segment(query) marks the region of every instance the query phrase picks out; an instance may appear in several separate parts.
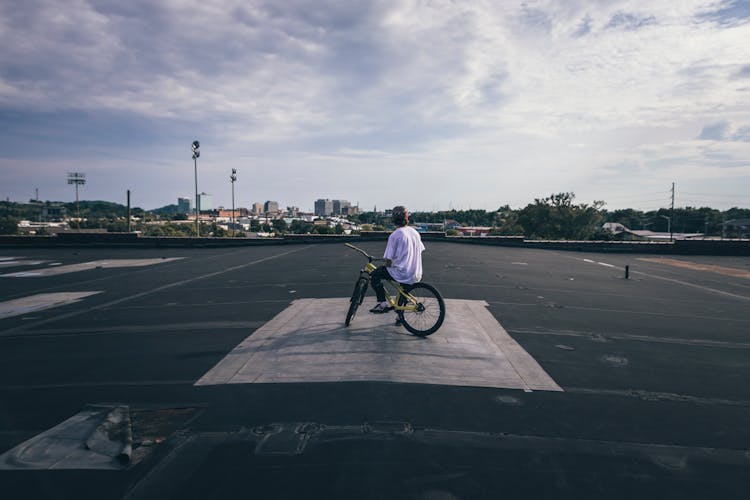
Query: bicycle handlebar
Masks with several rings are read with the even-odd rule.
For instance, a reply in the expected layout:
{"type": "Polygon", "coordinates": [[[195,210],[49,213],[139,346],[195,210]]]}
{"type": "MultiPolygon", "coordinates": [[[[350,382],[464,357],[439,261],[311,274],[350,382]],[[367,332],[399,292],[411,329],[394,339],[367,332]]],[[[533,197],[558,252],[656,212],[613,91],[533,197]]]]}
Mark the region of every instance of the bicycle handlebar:
{"type": "Polygon", "coordinates": [[[382,258],[376,258],[372,256],[367,253],[362,249],[357,247],[354,245],[349,243],[345,243],[346,246],[355,250],[363,254],[370,262],[375,261],[386,260],[382,258]]]}

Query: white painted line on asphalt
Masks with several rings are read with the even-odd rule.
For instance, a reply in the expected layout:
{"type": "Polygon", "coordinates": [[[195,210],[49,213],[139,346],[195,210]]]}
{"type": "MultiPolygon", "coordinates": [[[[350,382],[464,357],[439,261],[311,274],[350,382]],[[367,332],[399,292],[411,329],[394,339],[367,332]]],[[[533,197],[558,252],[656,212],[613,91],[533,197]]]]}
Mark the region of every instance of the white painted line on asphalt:
{"type": "MultiPolygon", "coordinates": [[[[750,300],[750,297],[736,294],[713,288],[687,282],[680,280],[638,271],[631,271],[632,274],[635,274],[678,284],[702,290],[711,293],[743,300],[750,300]]],[[[609,264],[598,262],[599,264],[611,267],[617,267],[609,264]]],[[[582,259],[587,262],[594,263],[596,262],[589,259],[582,259]]]]}
{"type": "Polygon", "coordinates": [[[593,260],[584,258],[583,261],[590,263],[595,263],[595,261],[593,260]]]}
{"type": "Polygon", "coordinates": [[[711,293],[747,301],[750,300],[750,296],[740,295],[704,286],[675,279],[637,271],[631,271],[632,273],[648,277],[678,284],[702,290],[711,293]]]}
{"type": "Polygon", "coordinates": [[[563,391],[556,383],[518,343],[512,339],[489,311],[485,301],[446,299],[447,312],[444,324],[437,332],[426,338],[415,337],[401,327],[395,326],[395,314],[374,315],[367,312],[376,299],[368,297],[349,328],[342,323],[349,303],[349,298],[298,299],[246,339],[198,381],[196,385],[264,383],[370,381],[520,389],[527,391],[563,391]]]}
{"type": "Polygon", "coordinates": [[[311,246],[305,246],[300,248],[273,255],[235,266],[230,267],[217,271],[167,284],[148,290],[125,297],[91,307],[83,311],[73,311],[50,318],[16,327],[0,332],[0,336],[11,336],[23,331],[27,331],[47,323],[55,322],[82,314],[106,308],[176,287],[183,286],[193,282],[209,278],[241,269],[298,252],[309,249],[311,246]]]}
{"type": "Polygon", "coordinates": [[[613,268],[617,266],[614,266],[614,265],[602,262],[598,262],[598,264],[603,266],[613,268]]]}
{"type": "Polygon", "coordinates": [[[141,259],[114,259],[93,261],[55,267],[50,267],[42,269],[37,269],[32,271],[18,272],[0,275],[0,277],[41,277],[52,276],[100,268],[109,268],[140,267],[154,265],[182,259],[184,257],[175,257],[175,258],[141,259]]]}
{"type": "Polygon", "coordinates": [[[86,297],[96,294],[101,293],[101,291],[89,291],[87,292],[69,292],[47,293],[39,294],[3,302],[0,302],[0,319],[16,316],[77,302],[86,297]]]}
{"type": "Polygon", "coordinates": [[[0,261],[0,267],[5,267],[26,266],[33,266],[42,264],[49,261],[41,260],[34,261],[21,259],[19,260],[8,260],[0,261]]]}

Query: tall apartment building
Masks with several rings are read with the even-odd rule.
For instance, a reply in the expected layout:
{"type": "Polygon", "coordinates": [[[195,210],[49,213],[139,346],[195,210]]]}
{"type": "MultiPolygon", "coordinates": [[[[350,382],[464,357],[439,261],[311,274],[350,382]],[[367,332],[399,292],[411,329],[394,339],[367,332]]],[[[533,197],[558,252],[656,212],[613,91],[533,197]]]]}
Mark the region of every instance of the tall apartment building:
{"type": "Polygon", "coordinates": [[[261,202],[256,202],[252,204],[252,208],[251,210],[252,214],[256,216],[260,216],[264,211],[264,206],[261,202]]]}
{"type": "Polygon", "coordinates": [[[332,200],[332,211],[334,215],[342,215],[346,214],[347,209],[351,206],[350,202],[346,200],[332,200]]]}
{"type": "Polygon", "coordinates": [[[333,202],[329,199],[319,199],[315,201],[314,208],[314,212],[316,216],[320,216],[324,217],[329,216],[333,214],[333,202]]]}
{"type": "Polygon", "coordinates": [[[190,213],[191,209],[191,202],[190,198],[182,197],[178,197],[177,206],[178,213],[185,214],[190,213]]]}
{"type": "Polygon", "coordinates": [[[266,201],[264,205],[264,212],[267,213],[275,213],[279,212],[279,206],[278,202],[274,201],[266,201]]]}
{"type": "Polygon", "coordinates": [[[212,196],[204,192],[198,195],[197,206],[199,212],[211,210],[213,209],[212,196]]]}

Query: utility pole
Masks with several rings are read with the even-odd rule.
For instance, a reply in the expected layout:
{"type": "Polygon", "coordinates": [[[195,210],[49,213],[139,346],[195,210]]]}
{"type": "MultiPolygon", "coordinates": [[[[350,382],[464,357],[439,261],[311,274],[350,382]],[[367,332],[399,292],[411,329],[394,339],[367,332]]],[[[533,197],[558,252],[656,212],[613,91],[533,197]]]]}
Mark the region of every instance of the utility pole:
{"type": "Polygon", "coordinates": [[[131,231],[131,205],[130,190],[127,190],[127,232],[130,233],[131,231]]]}
{"type": "Polygon", "coordinates": [[[675,184],[673,181],[671,189],[671,207],[669,223],[670,241],[673,241],[673,235],[671,222],[674,216],[674,208],[675,188],[675,184]]]}
{"type": "Polygon", "coordinates": [[[198,140],[194,140],[192,144],[192,157],[194,161],[195,177],[195,225],[196,233],[197,237],[200,237],[199,220],[198,191],[197,170],[197,158],[201,155],[199,150],[200,144],[198,140]]]}
{"type": "Polygon", "coordinates": [[[231,182],[232,186],[232,219],[231,217],[232,223],[232,236],[234,239],[235,233],[235,207],[234,188],[234,184],[237,179],[236,173],[236,169],[232,169],[232,173],[230,177],[231,182]]]}

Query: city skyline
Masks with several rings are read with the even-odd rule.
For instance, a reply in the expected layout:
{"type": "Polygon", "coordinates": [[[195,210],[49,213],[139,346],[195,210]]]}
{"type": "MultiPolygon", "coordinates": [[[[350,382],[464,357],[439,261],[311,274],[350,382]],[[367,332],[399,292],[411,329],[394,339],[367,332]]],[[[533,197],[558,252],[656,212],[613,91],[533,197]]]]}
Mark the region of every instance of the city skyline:
{"type": "Polygon", "coordinates": [[[308,211],[310,201],[324,195],[358,200],[361,207],[405,205],[414,210],[519,208],[554,193],[574,192],[577,202],[607,201],[607,207],[651,210],[669,205],[671,182],[677,182],[676,206],[750,207],[750,3],[731,0],[689,0],[676,5],[645,0],[488,2],[318,2],[313,14],[307,2],[184,2],[164,4],[135,0],[126,4],[104,1],[65,4],[49,1],[20,3],[0,14],[0,198],[23,202],[34,197],[70,202],[76,193],[65,182],[65,172],[87,173],[80,199],[123,200],[130,189],[133,204],[151,209],[174,203],[175,197],[195,192],[190,143],[199,139],[198,190],[213,194],[214,205],[231,206],[230,172],[237,169],[237,200],[277,199],[308,211]]]}

